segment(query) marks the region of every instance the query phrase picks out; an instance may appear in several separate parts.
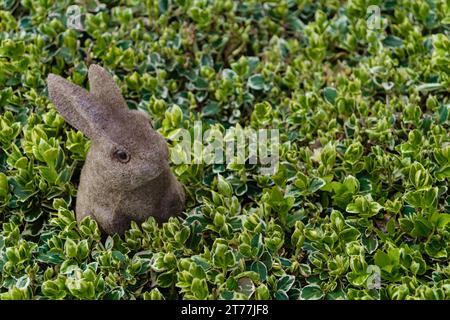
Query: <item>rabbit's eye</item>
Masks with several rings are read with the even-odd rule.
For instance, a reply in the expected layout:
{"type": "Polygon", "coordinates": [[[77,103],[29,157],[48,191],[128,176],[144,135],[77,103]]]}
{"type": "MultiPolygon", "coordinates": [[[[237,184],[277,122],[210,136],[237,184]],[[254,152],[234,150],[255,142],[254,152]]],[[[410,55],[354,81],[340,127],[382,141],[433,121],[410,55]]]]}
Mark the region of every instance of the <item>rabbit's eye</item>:
{"type": "Polygon", "coordinates": [[[127,163],[130,159],[130,157],[128,153],[126,151],[122,150],[116,150],[114,153],[114,157],[118,160],[123,163],[127,163]]]}

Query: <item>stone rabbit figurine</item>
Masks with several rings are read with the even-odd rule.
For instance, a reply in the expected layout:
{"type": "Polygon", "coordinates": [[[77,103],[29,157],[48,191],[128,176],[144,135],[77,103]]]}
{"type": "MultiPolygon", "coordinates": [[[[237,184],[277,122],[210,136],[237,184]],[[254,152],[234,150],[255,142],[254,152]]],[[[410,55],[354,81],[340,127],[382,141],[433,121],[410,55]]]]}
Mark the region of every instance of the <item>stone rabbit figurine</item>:
{"type": "Polygon", "coordinates": [[[171,216],[180,215],[184,207],[185,195],[182,185],[177,181],[169,166],[169,151],[165,139],[152,128],[150,120],[144,112],[129,109],[112,77],[102,67],[92,64],[88,72],[90,91],[78,86],[55,74],[49,74],[47,81],[49,96],[59,112],[68,123],[85,134],[92,142],[81,172],[75,209],[78,223],[86,216],[91,216],[98,224],[102,232],[108,234],[123,234],[129,227],[132,220],[141,223],[152,215],[160,223],[168,220],[171,216]]]}

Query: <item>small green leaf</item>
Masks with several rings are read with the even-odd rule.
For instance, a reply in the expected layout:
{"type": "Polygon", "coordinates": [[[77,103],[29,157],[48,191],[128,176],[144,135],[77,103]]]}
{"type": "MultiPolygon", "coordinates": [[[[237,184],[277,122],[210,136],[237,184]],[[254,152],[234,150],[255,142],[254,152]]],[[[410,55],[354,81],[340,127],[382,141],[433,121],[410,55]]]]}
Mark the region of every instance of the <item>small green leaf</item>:
{"type": "Polygon", "coordinates": [[[233,190],[230,183],[224,179],[221,175],[218,175],[218,189],[219,193],[227,197],[231,197],[232,195],[233,190]]]}
{"type": "Polygon", "coordinates": [[[0,172],[0,198],[4,198],[8,195],[9,191],[9,184],[8,186],[7,176],[2,172],[0,172]]]}
{"type": "Polygon", "coordinates": [[[261,284],[256,288],[255,293],[255,298],[258,300],[266,300],[270,299],[270,294],[269,290],[265,284],[261,284]]]}
{"type": "Polygon", "coordinates": [[[258,273],[259,277],[260,277],[260,281],[266,281],[267,277],[267,268],[264,263],[263,263],[260,261],[256,261],[254,262],[253,262],[250,268],[250,270],[255,272],[258,273]]]}
{"type": "Polygon", "coordinates": [[[248,277],[240,277],[238,281],[238,292],[243,294],[247,297],[249,297],[253,294],[255,290],[255,286],[252,280],[248,277]]]}
{"type": "Polygon", "coordinates": [[[221,109],[219,104],[216,102],[210,101],[202,110],[202,114],[204,117],[208,117],[213,116],[219,113],[221,109]]]}
{"type": "Polygon", "coordinates": [[[366,282],[368,277],[369,277],[369,274],[365,273],[359,273],[355,271],[348,272],[346,276],[348,280],[352,285],[359,287],[359,286],[363,286],[366,282]]]}
{"type": "Polygon", "coordinates": [[[449,114],[450,105],[442,105],[439,109],[439,123],[443,124],[444,123],[447,121],[449,114]]]}
{"type": "Polygon", "coordinates": [[[277,290],[279,291],[276,291],[274,296],[276,300],[289,300],[289,298],[286,292],[282,290],[277,290]]]}
{"type": "Polygon", "coordinates": [[[73,258],[76,257],[77,253],[77,246],[75,242],[72,239],[68,238],[65,243],[64,247],[65,251],[65,255],[69,258],[73,258]]]}
{"type": "Polygon", "coordinates": [[[315,192],[321,188],[326,185],[326,181],[320,178],[314,177],[309,184],[308,190],[310,193],[314,193],[315,192]]]}
{"type": "Polygon", "coordinates": [[[170,0],[158,0],[159,10],[161,14],[162,14],[166,13],[168,9],[170,4],[170,0]]]}
{"type": "Polygon", "coordinates": [[[416,87],[418,91],[428,92],[437,90],[443,88],[443,84],[439,83],[425,83],[420,85],[419,85],[416,87]]]}
{"type": "Polygon", "coordinates": [[[327,87],[323,89],[323,94],[326,101],[332,104],[334,104],[337,96],[337,92],[335,88],[329,87],[327,87]]]}
{"type": "Polygon", "coordinates": [[[262,90],[264,87],[264,79],[262,75],[260,74],[254,74],[256,75],[252,75],[248,80],[248,86],[253,89],[256,90],[262,90]]]}
{"type": "Polygon", "coordinates": [[[385,46],[394,48],[398,48],[403,46],[403,41],[401,38],[391,35],[389,35],[382,41],[385,46]]]}
{"type": "Polygon", "coordinates": [[[295,280],[295,277],[291,275],[283,275],[277,282],[277,289],[280,290],[287,292],[292,286],[295,280]]]}
{"type": "Polygon", "coordinates": [[[317,300],[321,299],[324,295],[323,291],[321,289],[318,285],[312,284],[306,286],[301,289],[300,298],[302,300],[317,300]]]}
{"type": "Polygon", "coordinates": [[[442,213],[443,214],[439,214],[439,216],[437,220],[437,225],[439,228],[443,228],[448,224],[450,223],[450,214],[446,214],[442,213]]]}

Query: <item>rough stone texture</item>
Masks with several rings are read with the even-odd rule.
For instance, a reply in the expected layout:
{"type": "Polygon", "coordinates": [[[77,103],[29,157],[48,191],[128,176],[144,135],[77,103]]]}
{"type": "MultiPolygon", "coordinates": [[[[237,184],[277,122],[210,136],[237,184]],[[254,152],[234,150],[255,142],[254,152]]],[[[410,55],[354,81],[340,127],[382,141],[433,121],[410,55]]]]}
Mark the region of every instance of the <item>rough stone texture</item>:
{"type": "Polygon", "coordinates": [[[180,215],[184,207],[185,197],[183,188],[171,171],[168,161],[169,152],[165,139],[151,127],[150,120],[144,112],[128,109],[127,105],[112,77],[101,66],[91,65],[88,72],[90,92],[57,75],[50,74],[47,79],[49,95],[59,112],[67,122],[90,138],[92,142],[81,174],[76,203],[76,213],[78,222],[88,215],[97,221],[102,231],[107,234],[123,234],[133,220],[139,224],[152,215],[159,222],[165,222],[170,216],[180,215]],[[119,159],[118,150],[127,155],[127,159],[119,159]]]}

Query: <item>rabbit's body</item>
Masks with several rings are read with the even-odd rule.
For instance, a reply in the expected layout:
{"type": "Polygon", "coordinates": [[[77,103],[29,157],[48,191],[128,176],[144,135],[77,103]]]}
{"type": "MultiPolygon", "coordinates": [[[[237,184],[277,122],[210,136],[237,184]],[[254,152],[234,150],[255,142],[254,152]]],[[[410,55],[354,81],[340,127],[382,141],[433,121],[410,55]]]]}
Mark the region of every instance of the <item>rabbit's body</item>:
{"type": "Polygon", "coordinates": [[[151,127],[150,121],[146,114],[140,111],[129,110],[112,78],[100,67],[92,65],[89,70],[90,92],[69,82],[58,76],[50,75],[48,80],[50,96],[60,112],[68,122],[86,134],[92,141],[81,175],[77,194],[76,211],[78,222],[88,215],[97,221],[102,231],[108,234],[118,233],[123,234],[133,220],[139,224],[152,215],[159,222],[165,222],[169,217],[181,214],[184,204],[184,190],[171,171],[168,161],[168,149],[164,138],[151,127]]]}
{"type": "Polygon", "coordinates": [[[122,235],[124,231],[129,228],[131,221],[141,223],[146,220],[149,216],[153,216],[158,222],[164,222],[171,216],[181,213],[183,209],[184,197],[184,193],[180,184],[174,177],[169,168],[161,173],[158,177],[146,182],[134,189],[126,190],[118,190],[108,185],[108,181],[102,177],[95,169],[96,158],[92,159],[88,154],[85,165],[82,171],[78,188],[78,194],[76,204],[77,220],[81,221],[85,216],[89,215],[96,220],[103,231],[108,234],[118,233],[122,235]],[[90,167],[89,163],[95,164],[90,167]]]}

